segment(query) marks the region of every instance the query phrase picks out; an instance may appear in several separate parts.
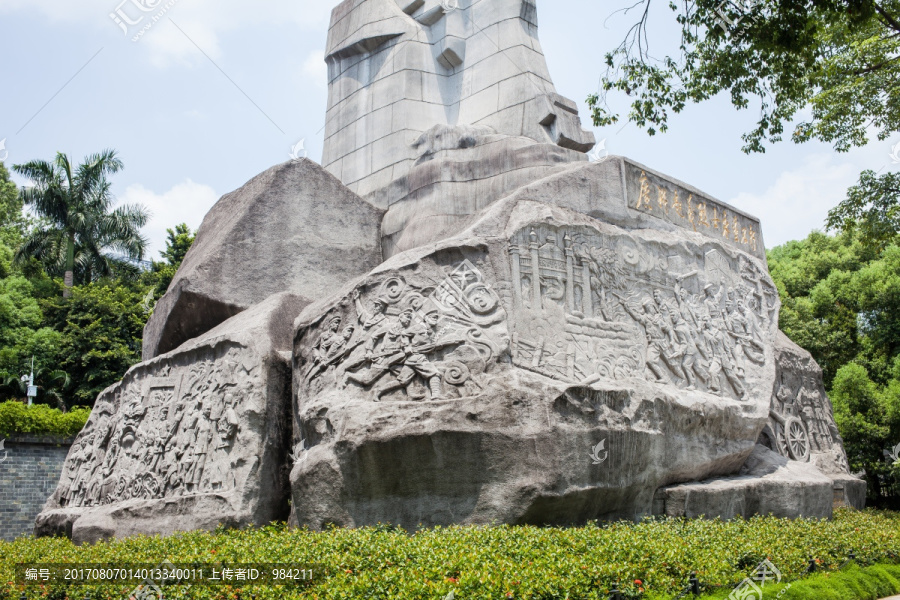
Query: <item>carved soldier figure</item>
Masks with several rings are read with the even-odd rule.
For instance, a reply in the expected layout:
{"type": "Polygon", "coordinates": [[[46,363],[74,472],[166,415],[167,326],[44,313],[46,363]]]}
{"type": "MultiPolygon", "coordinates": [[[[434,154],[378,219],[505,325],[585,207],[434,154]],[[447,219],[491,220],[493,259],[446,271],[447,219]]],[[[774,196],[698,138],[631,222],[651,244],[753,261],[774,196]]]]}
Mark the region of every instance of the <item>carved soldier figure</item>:
{"type": "Polygon", "coordinates": [[[714,320],[704,316],[701,321],[701,329],[706,343],[709,360],[709,387],[710,391],[717,394],[721,393],[720,376],[723,372],[740,398],[744,398],[746,393],[734,366],[732,353],[726,343],[726,336],[718,327],[714,320]]]}
{"type": "Polygon", "coordinates": [[[724,325],[724,320],[721,307],[722,289],[720,285],[719,291],[713,291],[713,284],[707,284],[704,288],[705,297],[703,301],[707,316],[712,320],[716,321],[716,325],[720,327],[724,325]]]}
{"type": "Polygon", "coordinates": [[[92,466],[94,454],[94,449],[93,445],[95,437],[94,433],[90,432],[83,440],[80,447],[75,456],[76,470],[72,482],[68,491],[67,503],[76,506],[80,505],[81,500],[87,484],[87,480],[92,473],[92,466]]]}
{"type": "Polygon", "coordinates": [[[425,324],[413,323],[413,309],[406,309],[399,317],[397,322],[383,328],[373,334],[366,343],[366,356],[373,364],[368,376],[350,375],[347,379],[366,386],[371,385],[389,371],[395,374],[395,380],[377,389],[375,395],[379,397],[391,391],[408,385],[417,374],[423,377],[429,384],[432,400],[442,399],[442,383],[440,371],[426,358],[425,353],[434,350],[434,334],[438,319],[437,311],[429,312],[425,324]],[[384,339],[377,355],[374,351],[378,341],[384,339]]]}
{"type": "Polygon", "coordinates": [[[340,356],[352,336],[354,330],[351,325],[343,333],[339,333],[342,322],[342,317],[336,316],[329,321],[327,330],[320,336],[312,350],[312,362],[305,376],[306,381],[310,381],[331,364],[336,357],[340,356]]]}
{"type": "Polygon", "coordinates": [[[659,313],[665,318],[670,318],[674,323],[673,315],[680,310],[676,298],[665,298],[665,297],[660,289],[655,289],[652,294],[654,300],[657,306],[659,313]]]}
{"type": "Polygon", "coordinates": [[[642,304],[643,313],[639,313],[633,310],[620,296],[616,295],[620,299],[625,310],[644,327],[648,344],[647,355],[647,365],[658,381],[665,382],[670,381],[664,374],[664,362],[675,374],[679,373],[680,368],[670,363],[672,335],[672,330],[659,313],[655,302],[650,298],[645,298],[642,304]]]}
{"type": "Polygon", "coordinates": [[[163,459],[167,443],[170,435],[168,422],[169,406],[163,405],[160,409],[159,420],[154,429],[150,432],[149,441],[149,449],[151,453],[149,468],[150,472],[155,473],[160,463],[163,459]]]}
{"type": "Polygon", "coordinates": [[[699,300],[696,296],[692,296],[682,285],[683,280],[688,276],[686,275],[676,278],[675,285],[675,296],[681,315],[691,328],[693,332],[699,332],[700,328],[699,319],[700,315],[699,300]]]}
{"type": "Polygon", "coordinates": [[[212,438],[211,405],[208,404],[203,407],[202,418],[199,419],[196,431],[196,436],[192,445],[194,459],[189,472],[189,477],[185,478],[190,491],[199,492],[203,474],[206,464],[209,447],[212,438]]]}
{"type": "Polygon", "coordinates": [[[673,312],[674,326],[673,330],[677,344],[682,349],[681,371],[688,384],[687,390],[696,390],[696,381],[695,374],[699,376],[701,380],[706,381],[709,375],[705,368],[701,350],[695,342],[692,330],[680,311],[673,312]]]}
{"type": "Polygon", "coordinates": [[[227,474],[231,466],[228,461],[228,449],[233,443],[238,430],[239,422],[234,407],[234,397],[233,393],[227,393],[223,400],[224,411],[221,418],[217,420],[215,425],[216,433],[216,443],[213,456],[214,465],[210,477],[210,484],[213,491],[222,489],[227,474]]]}
{"type": "Polygon", "coordinates": [[[731,299],[726,299],[725,304],[725,310],[723,314],[725,319],[725,331],[731,339],[730,347],[736,368],[739,374],[743,375],[745,371],[745,358],[749,355],[748,351],[744,346],[748,344],[749,338],[747,331],[748,325],[743,315],[735,310],[734,303],[731,299]]]}
{"type": "Polygon", "coordinates": [[[354,290],[353,294],[353,298],[356,308],[359,322],[364,331],[368,331],[382,324],[386,319],[387,302],[383,299],[379,297],[373,298],[371,302],[371,313],[366,310],[360,299],[360,294],[358,290],[354,290]]]}

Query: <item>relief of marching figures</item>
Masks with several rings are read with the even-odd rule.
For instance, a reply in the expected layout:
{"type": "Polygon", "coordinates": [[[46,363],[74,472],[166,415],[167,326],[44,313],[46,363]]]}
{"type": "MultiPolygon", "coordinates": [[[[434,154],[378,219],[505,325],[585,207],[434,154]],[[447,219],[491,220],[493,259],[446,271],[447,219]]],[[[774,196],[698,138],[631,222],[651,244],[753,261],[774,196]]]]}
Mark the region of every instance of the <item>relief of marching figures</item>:
{"type": "Polygon", "coordinates": [[[117,406],[105,399],[97,403],[91,420],[74,445],[67,461],[59,494],[59,503],[64,506],[95,506],[137,498],[149,499],[228,491],[235,487],[235,469],[238,459],[232,455],[239,432],[242,407],[253,390],[256,367],[247,370],[240,362],[237,348],[232,348],[219,360],[210,358],[176,370],[166,367],[154,377],[125,384],[120,388],[117,406]]]}
{"type": "Polygon", "coordinates": [[[682,248],[669,248],[660,243],[638,242],[627,236],[606,236],[586,230],[561,231],[547,224],[521,230],[510,242],[514,313],[513,358],[517,365],[559,380],[588,384],[603,379],[624,380],[634,377],[746,399],[748,372],[765,364],[767,341],[772,334],[777,306],[777,291],[754,262],[743,256],[734,261],[715,249],[693,257],[682,248]]]}
{"type": "Polygon", "coordinates": [[[302,377],[299,394],[313,396],[327,388],[343,389],[352,386],[369,391],[376,402],[387,397],[394,400],[444,400],[475,394],[482,390],[477,377],[490,370],[496,359],[508,351],[509,343],[506,315],[498,296],[475,265],[466,260],[436,283],[413,283],[398,275],[383,281],[365,296],[357,289],[348,300],[325,318],[321,334],[307,331],[305,335],[314,343],[301,340],[302,377]]]}

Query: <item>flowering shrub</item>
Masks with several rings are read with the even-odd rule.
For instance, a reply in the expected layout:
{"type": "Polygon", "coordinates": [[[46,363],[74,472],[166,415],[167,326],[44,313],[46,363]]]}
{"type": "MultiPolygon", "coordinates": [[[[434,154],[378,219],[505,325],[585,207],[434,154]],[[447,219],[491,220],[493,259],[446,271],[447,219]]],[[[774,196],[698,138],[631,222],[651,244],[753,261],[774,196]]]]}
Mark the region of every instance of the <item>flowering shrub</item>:
{"type": "MultiPolygon", "coordinates": [[[[452,591],[459,600],[535,599],[604,600],[615,582],[626,598],[671,598],[683,588],[694,571],[705,586],[729,586],[752,573],[758,563],[768,557],[788,581],[803,576],[811,556],[817,558],[819,576],[843,576],[834,573],[853,550],[860,564],[891,561],[888,553],[900,550],[900,513],[838,510],[833,520],[792,520],[760,517],[732,522],[670,519],[591,525],[579,528],[495,527],[440,527],[412,533],[389,527],[314,532],[277,525],[254,529],[182,534],[166,538],[139,537],[88,546],[76,546],[64,539],[24,539],[0,544],[0,600],[18,600],[22,589],[14,584],[14,566],[18,563],[70,563],[157,564],[167,560],[175,564],[224,562],[232,565],[243,563],[320,564],[325,574],[305,588],[253,587],[216,587],[170,588],[167,597],[233,600],[255,596],[259,600],[279,598],[388,600],[443,599],[452,591]]],[[[124,600],[134,586],[106,585],[64,589],[27,589],[30,598],[84,598],[124,600]]],[[[799,597],[793,589],[784,598],[799,597]]]]}

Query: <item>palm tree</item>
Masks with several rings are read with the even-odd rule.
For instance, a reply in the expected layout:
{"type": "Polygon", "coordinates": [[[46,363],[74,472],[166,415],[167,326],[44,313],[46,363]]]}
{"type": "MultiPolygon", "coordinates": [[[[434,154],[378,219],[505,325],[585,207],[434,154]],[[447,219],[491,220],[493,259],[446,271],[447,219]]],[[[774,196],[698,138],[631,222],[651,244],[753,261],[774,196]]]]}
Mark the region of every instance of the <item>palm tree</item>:
{"type": "Polygon", "coordinates": [[[38,259],[50,275],[64,275],[64,297],[69,297],[77,275],[80,282],[89,283],[94,276],[107,276],[117,259],[108,255],[107,251],[114,251],[133,259],[142,260],[148,241],[140,232],[150,215],[142,205],[127,205],[112,209],[114,200],[107,177],[121,170],[124,166],[114,150],[107,150],[85,158],[83,163],[74,168],[67,155],[59,152],[52,162],[37,160],[13,167],[16,172],[32,181],[34,186],[21,189],[21,199],[40,217],[39,224],[28,235],[16,253],[16,261],[21,263],[30,258],[38,259]]]}

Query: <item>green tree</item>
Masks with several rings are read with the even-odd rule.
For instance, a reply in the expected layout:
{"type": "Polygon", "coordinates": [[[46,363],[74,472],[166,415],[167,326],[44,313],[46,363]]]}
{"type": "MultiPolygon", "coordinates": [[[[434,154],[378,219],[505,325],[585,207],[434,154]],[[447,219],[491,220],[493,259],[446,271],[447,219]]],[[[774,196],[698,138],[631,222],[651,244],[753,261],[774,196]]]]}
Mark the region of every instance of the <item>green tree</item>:
{"type": "Polygon", "coordinates": [[[20,376],[29,372],[32,358],[34,358],[36,373],[48,375],[48,382],[40,378],[39,384],[56,396],[62,393],[64,380],[49,380],[49,376],[59,363],[59,352],[63,335],[44,325],[44,315],[33,284],[22,276],[13,276],[0,279],[0,394],[8,398],[23,398],[25,394],[20,385],[20,376]]]}
{"type": "MultiPolygon", "coordinates": [[[[651,0],[638,0],[642,15],[620,46],[608,53],[600,92],[588,99],[595,125],[604,126],[618,122],[619,116],[608,104],[609,93],[623,93],[632,98],[628,119],[650,132],[667,131],[670,115],[681,112],[688,103],[700,103],[724,92],[738,110],[759,107],[757,126],[743,135],[744,152],[765,152],[765,143],[781,141],[785,130],[807,108],[811,108],[810,119],[796,123],[790,136],[797,143],[815,139],[832,144],[838,152],[867,144],[872,132],[882,141],[900,130],[900,0],[745,0],[728,4],[717,0],[685,0],[669,4],[677,27],[682,31],[678,52],[655,61],[648,53],[647,25],[651,15],[651,0]]],[[[897,176],[866,172],[847,198],[829,217],[828,227],[847,229],[861,219],[863,232],[871,234],[877,246],[895,234],[900,223],[895,211],[900,197],[897,176]]]]}
{"type": "Polygon", "coordinates": [[[66,394],[66,403],[69,408],[76,405],[92,406],[98,394],[107,387],[119,381],[129,368],[141,360],[142,335],[147,316],[142,306],[143,293],[139,286],[126,285],[114,280],[103,280],[87,285],[73,287],[70,299],[66,300],[56,297],[46,300],[43,307],[46,315],[46,323],[61,335],[58,353],[58,369],[68,374],[72,382],[66,394]]]}
{"type": "Polygon", "coordinates": [[[164,261],[153,261],[151,271],[148,275],[148,280],[153,289],[151,290],[154,301],[158,300],[166,291],[195,239],[195,235],[185,223],[177,225],[174,229],[167,229],[166,250],[159,252],[164,261]]]}
{"type": "Polygon", "coordinates": [[[866,368],[856,363],[849,363],[838,371],[831,393],[837,423],[845,443],[851,468],[855,472],[863,472],[869,485],[868,495],[876,504],[893,508],[900,506],[900,487],[893,475],[893,464],[885,460],[884,449],[894,447],[900,428],[897,417],[900,406],[900,379],[895,375],[882,387],[873,382],[866,368]]]}
{"type": "Polygon", "coordinates": [[[804,240],[787,243],[768,251],[770,271],[782,298],[780,326],[790,338],[810,351],[823,368],[826,387],[834,405],[836,420],[847,450],[852,470],[864,472],[869,485],[870,502],[874,505],[900,507],[900,480],[894,476],[882,452],[900,443],[900,246],[891,243],[881,250],[861,238],[857,230],[835,236],[814,233],[804,240]]]}
{"type": "Polygon", "coordinates": [[[48,273],[54,276],[63,275],[65,284],[64,296],[68,297],[75,282],[89,283],[96,277],[107,275],[112,271],[114,260],[107,251],[119,252],[132,259],[142,259],[148,241],[139,232],[149,219],[146,209],[139,205],[127,205],[112,209],[114,201],[108,176],[116,173],[124,167],[114,151],[108,150],[88,157],[75,168],[65,154],[59,153],[52,162],[38,160],[13,167],[17,172],[31,180],[34,186],[24,188],[21,193],[22,202],[31,207],[41,219],[38,225],[29,232],[15,255],[19,263],[31,257],[40,261],[48,273]]]}

